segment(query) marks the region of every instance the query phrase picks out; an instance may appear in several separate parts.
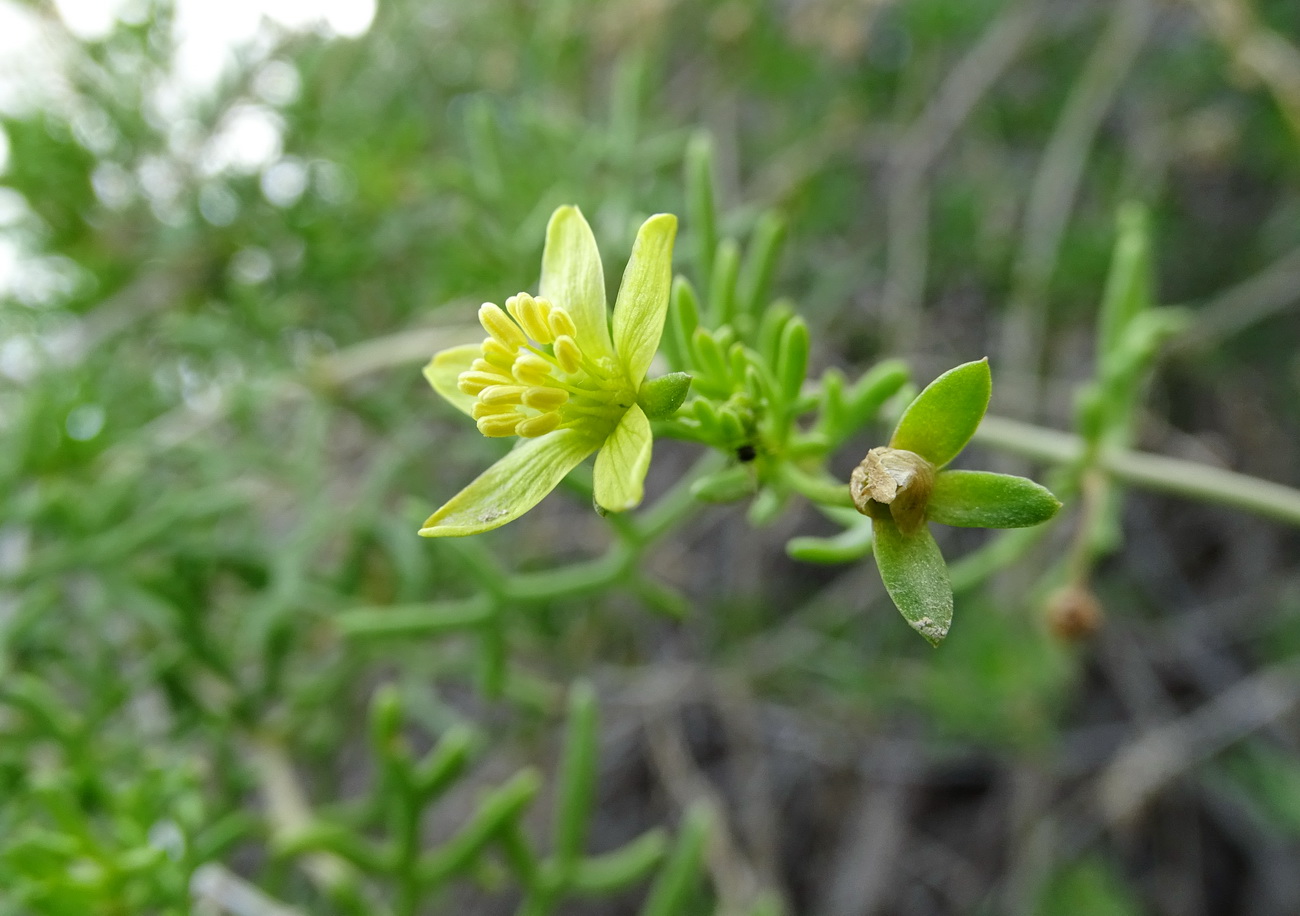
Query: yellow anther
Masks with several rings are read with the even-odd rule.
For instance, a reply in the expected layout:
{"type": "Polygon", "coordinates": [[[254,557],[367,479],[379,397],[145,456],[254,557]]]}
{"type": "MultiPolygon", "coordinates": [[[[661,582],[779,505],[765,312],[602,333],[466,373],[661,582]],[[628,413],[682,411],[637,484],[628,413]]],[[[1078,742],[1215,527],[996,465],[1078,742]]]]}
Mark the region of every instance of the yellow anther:
{"type": "Polygon", "coordinates": [[[567,336],[574,339],[577,334],[576,327],[570,315],[563,308],[552,307],[548,317],[548,322],[554,337],[567,336]]]}
{"type": "Polygon", "coordinates": [[[526,406],[542,411],[551,411],[566,403],[569,399],[569,393],[561,388],[549,387],[534,387],[524,390],[522,397],[522,403],[526,406]]]}
{"type": "Polygon", "coordinates": [[[512,351],[526,344],[526,339],[519,326],[514,323],[501,308],[491,303],[484,303],[480,308],[478,316],[481,324],[488,333],[512,351]]]}
{"type": "Polygon", "coordinates": [[[472,370],[459,374],[458,379],[458,387],[461,392],[467,395],[476,395],[489,386],[499,385],[510,381],[509,377],[505,378],[496,372],[484,372],[472,370]]]}
{"type": "Polygon", "coordinates": [[[518,419],[517,404],[487,404],[481,401],[476,401],[471,407],[470,416],[476,420],[494,416],[513,416],[518,419]]]}
{"type": "Polygon", "coordinates": [[[517,358],[512,368],[513,375],[520,383],[530,386],[543,386],[551,379],[551,364],[543,358],[531,353],[522,353],[517,358]]]}
{"type": "Polygon", "coordinates": [[[560,366],[566,374],[574,374],[579,370],[582,360],[582,352],[571,335],[561,335],[554,341],[554,355],[560,366]]]}
{"type": "Polygon", "coordinates": [[[518,414],[512,412],[507,414],[483,416],[477,420],[477,427],[482,434],[489,437],[504,437],[514,435],[515,429],[519,424],[518,414]]]}
{"type": "Polygon", "coordinates": [[[531,298],[521,303],[520,309],[523,320],[522,324],[526,332],[537,342],[543,344],[550,343],[554,337],[544,314],[537,301],[531,298]]]}
{"type": "Polygon", "coordinates": [[[558,414],[554,412],[549,412],[520,421],[515,428],[517,435],[528,438],[542,436],[556,429],[561,421],[558,414]]]}
{"type": "Polygon", "coordinates": [[[494,337],[486,337],[482,344],[481,349],[483,359],[487,362],[502,369],[509,370],[515,358],[516,350],[511,349],[494,337]]]}
{"type": "Polygon", "coordinates": [[[489,362],[484,359],[480,358],[475,360],[471,364],[470,371],[480,372],[489,375],[499,377],[502,383],[506,383],[510,382],[509,368],[501,367],[489,362]]]}
{"type": "Polygon", "coordinates": [[[517,405],[521,403],[521,397],[528,389],[521,386],[509,385],[493,385],[482,390],[477,397],[480,403],[494,405],[517,405]]]}

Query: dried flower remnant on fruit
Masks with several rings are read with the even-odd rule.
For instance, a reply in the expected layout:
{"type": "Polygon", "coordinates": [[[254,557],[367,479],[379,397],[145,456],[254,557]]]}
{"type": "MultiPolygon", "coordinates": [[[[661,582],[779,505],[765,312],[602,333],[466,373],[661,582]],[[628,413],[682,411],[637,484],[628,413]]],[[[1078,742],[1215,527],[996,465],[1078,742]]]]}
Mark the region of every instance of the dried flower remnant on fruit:
{"type": "Polygon", "coordinates": [[[933,466],[922,457],[910,451],[885,447],[870,449],[860,465],[853,470],[850,480],[850,493],[857,510],[873,518],[891,518],[905,534],[912,534],[924,524],[926,507],[934,485],[935,472],[933,466]]]}

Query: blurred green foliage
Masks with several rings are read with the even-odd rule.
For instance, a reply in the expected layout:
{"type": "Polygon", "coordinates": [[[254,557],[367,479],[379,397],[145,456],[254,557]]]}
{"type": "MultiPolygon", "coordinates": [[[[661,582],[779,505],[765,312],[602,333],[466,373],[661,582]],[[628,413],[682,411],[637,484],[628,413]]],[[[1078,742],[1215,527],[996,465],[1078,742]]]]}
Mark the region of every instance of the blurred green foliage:
{"type": "MultiPolygon", "coordinates": [[[[1119,546],[1121,494],[1101,493],[1086,541],[956,539],[977,561],[957,585],[962,627],[938,655],[908,633],[858,566],[828,574],[785,562],[785,541],[842,527],[756,501],[757,532],[736,511],[691,504],[673,538],[655,527],[655,508],[612,525],[589,512],[589,483],[479,547],[421,542],[414,532],[427,512],[500,453],[429,393],[418,368],[434,350],[479,336],[465,319],[481,299],[533,287],[546,218],[559,203],[580,203],[617,278],[639,220],[651,212],[702,213],[684,164],[701,129],[714,138],[717,225],[683,223],[676,264],[711,310],[710,277],[774,263],[773,275],[737,274],[746,308],[791,295],[812,345],[810,365],[845,391],[843,423],[819,429],[844,457],[884,438],[904,379],[891,356],[914,362],[918,379],[994,350],[1012,315],[1020,218],[1035,168],[1115,3],[666,0],[382,0],[371,31],[355,40],[286,32],[241,54],[216,87],[183,108],[168,100],[177,45],[166,2],[98,42],[69,40],[49,3],[23,5],[61,38],[42,104],[0,113],[10,155],[0,179],[0,234],[23,259],[0,309],[0,915],[181,913],[237,892],[315,913],[578,911],[573,899],[596,896],[616,913],[810,912],[809,860],[783,866],[791,887],[737,891],[715,860],[727,800],[644,788],[625,809],[611,780],[627,749],[618,736],[665,715],[664,682],[707,671],[835,736],[900,728],[942,758],[973,748],[1041,765],[1079,708],[1095,660],[1052,639],[1036,614],[1048,590],[1084,567],[1120,618],[1144,624],[1161,606],[1140,574],[1103,563],[1119,546]],[[889,208],[898,140],[934,106],[955,67],[1022,6],[1038,16],[1008,67],[927,167],[919,206],[927,225],[918,338],[880,305],[898,232],[889,208]],[[501,574],[484,555],[535,589],[490,630],[474,629],[482,589],[501,574]],[[229,159],[229,131],[248,120],[277,131],[279,152],[246,168],[229,159]],[[565,588],[564,564],[577,561],[592,588],[565,588]],[[741,256],[786,240],[779,259],[741,256]]],[[[1090,142],[1041,310],[1048,333],[1032,356],[1045,394],[1025,415],[1129,446],[1144,423],[1139,399],[1155,353],[1095,365],[1099,302],[1118,314],[1123,291],[1108,285],[1120,205],[1139,200],[1150,226],[1149,300],[1188,305],[1192,336],[1154,383],[1156,446],[1219,429],[1240,469],[1296,485],[1300,370],[1286,301],[1239,322],[1217,295],[1300,247],[1300,175],[1284,97],[1234,63],[1232,48],[1187,4],[1167,4],[1090,142]],[[1084,382],[1111,416],[1103,431],[1069,400],[1084,382]],[[1123,362],[1122,391],[1103,371],[1123,362]]],[[[1208,769],[1274,835],[1294,836],[1300,763],[1284,740],[1268,734],[1208,769]]],[[[1159,912],[1157,894],[1091,850],[1040,874],[1042,912],[1159,912]]],[[[1285,595],[1230,640],[1235,659],[1288,664],[1300,615],[1285,595]]],[[[659,450],[650,485],[672,508],[690,496],[689,448],[659,450]]],[[[1300,14],[1289,0],[1256,3],[1258,23],[1295,42],[1300,14]]],[[[751,485],[733,466],[709,485],[751,485]]],[[[1066,467],[1062,497],[1085,487],[1066,467]]]]}

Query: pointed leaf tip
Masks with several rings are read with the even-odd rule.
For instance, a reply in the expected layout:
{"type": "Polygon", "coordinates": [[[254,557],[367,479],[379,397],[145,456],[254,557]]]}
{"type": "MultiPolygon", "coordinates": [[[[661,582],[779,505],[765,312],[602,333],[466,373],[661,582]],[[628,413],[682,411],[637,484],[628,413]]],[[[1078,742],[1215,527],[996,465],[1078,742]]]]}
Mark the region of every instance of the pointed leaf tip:
{"type": "Polygon", "coordinates": [[[899,422],[889,443],[892,448],[908,450],[920,455],[939,469],[949,463],[967,444],[984,416],[991,394],[991,377],[987,357],[980,360],[963,364],[944,373],[929,384],[908,406],[899,422]]]}

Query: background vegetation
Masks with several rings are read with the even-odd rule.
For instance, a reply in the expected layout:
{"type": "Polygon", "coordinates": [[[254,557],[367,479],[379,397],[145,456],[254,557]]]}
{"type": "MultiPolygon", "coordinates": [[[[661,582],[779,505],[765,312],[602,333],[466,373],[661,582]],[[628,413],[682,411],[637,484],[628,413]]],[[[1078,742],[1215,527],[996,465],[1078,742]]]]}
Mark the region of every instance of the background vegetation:
{"type": "MultiPolygon", "coordinates": [[[[786,542],[832,528],[798,503],[756,527],[740,506],[699,506],[674,530],[658,531],[653,507],[619,528],[593,514],[581,480],[517,523],[467,544],[419,540],[419,521],[500,452],[432,394],[418,370],[435,349],[474,338],[472,308],[534,285],[546,218],[561,202],[583,206],[615,279],[640,218],[660,210],[684,215],[677,269],[705,285],[683,172],[692,137],[711,138],[722,234],[747,240],[777,212],[788,237],[771,288],[809,320],[814,366],[857,376],[885,358],[903,358],[920,384],[954,364],[990,355],[997,415],[1072,430],[1077,392],[1095,380],[1097,322],[1123,204],[1149,209],[1156,302],[1188,309],[1161,349],[1130,432],[1140,449],[1300,487],[1300,50],[1300,8],[1290,0],[800,0],[477,0],[385,0],[363,34],[267,25],[201,91],[183,79],[183,19],[165,2],[128,5],[110,30],[72,35],[51,4],[4,6],[35,37],[0,60],[0,267],[0,774],[0,913],[799,913],[1284,914],[1300,899],[1300,586],[1296,528],[1207,501],[1117,487],[1098,469],[1036,543],[952,530],[941,543],[952,556],[1004,543],[959,589],[953,635],[934,651],[897,617],[870,561],[821,568],[788,558],[786,542]],[[634,551],[633,572],[576,590],[555,571],[613,546],[634,551]],[[448,613],[510,574],[504,610],[488,629],[448,613]],[[1105,624],[1086,636],[1092,596],[1105,624]],[[1063,608],[1062,581],[1087,587],[1063,608]]],[[[648,488],[678,506],[695,446],[659,443],[648,488]]],[[[970,466],[1022,471],[1027,439],[974,443],[970,466]]],[[[888,409],[839,455],[842,477],[890,428],[888,409]]]]}

